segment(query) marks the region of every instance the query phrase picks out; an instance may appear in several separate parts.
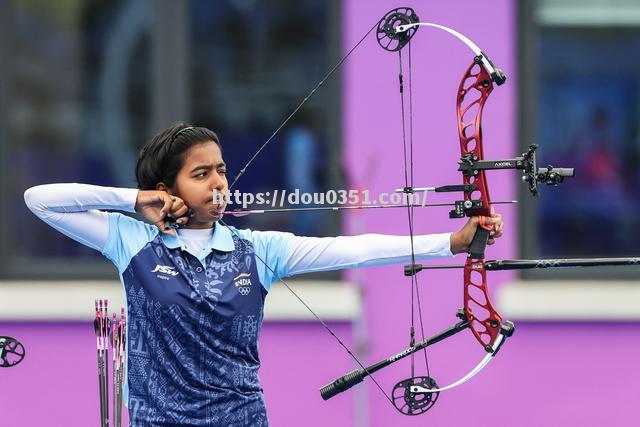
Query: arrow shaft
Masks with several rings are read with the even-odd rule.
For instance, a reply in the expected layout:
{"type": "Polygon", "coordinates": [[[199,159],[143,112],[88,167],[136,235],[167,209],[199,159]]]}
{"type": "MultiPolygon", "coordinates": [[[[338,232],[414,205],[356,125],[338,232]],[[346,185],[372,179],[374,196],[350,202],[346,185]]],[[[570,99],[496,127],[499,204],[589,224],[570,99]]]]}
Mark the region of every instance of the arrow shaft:
{"type": "MultiPolygon", "coordinates": [[[[419,205],[421,204],[411,205],[404,204],[402,205],[368,205],[346,206],[313,207],[301,208],[282,208],[259,210],[237,210],[224,212],[225,215],[242,216],[252,214],[277,213],[290,212],[332,211],[351,210],[379,209],[402,208],[410,207],[415,208],[440,207],[454,206],[456,204],[450,203],[437,203],[433,204],[429,204],[419,205]]],[[[514,200],[509,201],[502,201],[492,202],[492,204],[507,204],[518,203],[514,200]]]]}

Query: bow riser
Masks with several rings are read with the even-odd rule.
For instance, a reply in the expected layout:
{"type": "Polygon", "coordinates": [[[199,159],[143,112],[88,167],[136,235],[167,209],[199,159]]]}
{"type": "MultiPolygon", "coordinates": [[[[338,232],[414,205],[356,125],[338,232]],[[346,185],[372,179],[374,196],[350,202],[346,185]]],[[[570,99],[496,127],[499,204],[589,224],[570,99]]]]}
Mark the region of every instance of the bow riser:
{"type": "MultiPolygon", "coordinates": [[[[484,159],[481,121],[483,109],[487,99],[493,90],[493,84],[487,71],[475,61],[470,65],[462,79],[457,93],[457,114],[460,145],[462,158],[469,157],[476,159],[484,159]]],[[[475,184],[475,190],[464,192],[465,205],[471,206],[465,210],[466,216],[490,216],[491,210],[489,192],[484,170],[475,170],[468,174],[463,174],[463,184],[475,184]]]]}
{"type": "MultiPolygon", "coordinates": [[[[470,254],[466,261],[464,269],[464,310],[474,336],[489,353],[499,334],[502,319],[491,302],[487,286],[486,270],[483,257],[478,258],[479,253],[483,254],[489,229],[485,228],[475,235],[470,254]]],[[[468,68],[461,81],[457,96],[457,112],[461,157],[475,161],[484,159],[482,132],[482,113],[486,102],[493,89],[493,84],[490,76],[486,69],[480,65],[483,58],[477,56],[468,68]]],[[[485,170],[473,170],[468,173],[463,173],[463,184],[476,186],[474,191],[464,191],[465,214],[469,216],[490,216],[492,211],[485,170]]]]}
{"type": "Polygon", "coordinates": [[[487,285],[487,278],[485,264],[484,260],[475,260],[468,256],[464,269],[464,309],[471,331],[480,344],[484,347],[487,352],[493,352],[492,348],[499,335],[501,330],[502,318],[497,311],[491,302],[487,285]]]}

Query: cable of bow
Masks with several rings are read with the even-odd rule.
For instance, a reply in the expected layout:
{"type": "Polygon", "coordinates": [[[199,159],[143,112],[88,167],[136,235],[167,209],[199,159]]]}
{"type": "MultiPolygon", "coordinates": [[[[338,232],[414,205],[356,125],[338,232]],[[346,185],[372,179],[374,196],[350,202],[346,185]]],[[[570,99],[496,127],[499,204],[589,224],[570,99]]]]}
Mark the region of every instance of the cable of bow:
{"type": "MultiPolygon", "coordinates": [[[[278,276],[273,268],[259,255],[254,250],[253,252],[254,256],[268,269],[277,281],[285,286],[293,295],[314,317],[339,344],[343,348],[362,370],[364,370],[388,401],[393,404],[391,397],[387,394],[377,380],[372,375],[356,355],[352,351],[314,310],[298,295],[286,281],[278,276]]],[[[220,218],[218,222],[224,226],[238,238],[243,239],[234,228],[229,226],[220,218]]]]}
{"type": "MultiPolygon", "coordinates": [[[[409,137],[407,138],[406,126],[407,118],[405,115],[404,80],[402,50],[398,50],[399,72],[399,82],[400,104],[403,152],[404,177],[405,183],[404,192],[405,198],[412,195],[414,186],[413,137],[412,102],[411,67],[411,44],[408,43],[408,68],[409,76],[408,83],[409,112],[408,117],[409,137]]],[[[415,313],[417,305],[419,323],[420,327],[421,338],[423,341],[425,336],[424,329],[424,324],[421,307],[420,296],[420,292],[417,275],[410,276],[411,282],[410,307],[410,318],[409,343],[410,347],[415,347],[415,313]]],[[[415,252],[414,233],[414,207],[412,203],[407,203],[407,213],[411,263],[416,264],[415,252]]],[[[415,352],[411,356],[411,377],[415,377],[415,352]]],[[[427,375],[430,376],[426,346],[423,350],[427,375]]],[[[380,38],[378,43],[384,48],[384,43],[380,43],[380,38]]],[[[389,22],[384,17],[382,22],[389,22]]]]}

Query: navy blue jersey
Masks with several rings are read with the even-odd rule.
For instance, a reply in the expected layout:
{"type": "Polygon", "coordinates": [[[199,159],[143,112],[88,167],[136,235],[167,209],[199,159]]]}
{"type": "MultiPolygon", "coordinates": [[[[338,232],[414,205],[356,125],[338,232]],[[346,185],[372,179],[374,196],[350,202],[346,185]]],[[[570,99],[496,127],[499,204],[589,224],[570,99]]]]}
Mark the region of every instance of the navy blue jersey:
{"type": "Polygon", "coordinates": [[[259,331],[262,324],[264,301],[273,276],[255,256],[254,251],[284,276],[286,265],[282,260],[290,233],[233,231],[217,223],[209,245],[199,258],[183,250],[178,237],[158,233],[157,228],[117,213],[110,213],[110,232],[103,253],[118,266],[125,292],[128,314],[128,399],[131,422],[133,426],[218,425],[240,425],[267,426],[265,406],[258,376],[260,361],[257,348],[259,331]]]}

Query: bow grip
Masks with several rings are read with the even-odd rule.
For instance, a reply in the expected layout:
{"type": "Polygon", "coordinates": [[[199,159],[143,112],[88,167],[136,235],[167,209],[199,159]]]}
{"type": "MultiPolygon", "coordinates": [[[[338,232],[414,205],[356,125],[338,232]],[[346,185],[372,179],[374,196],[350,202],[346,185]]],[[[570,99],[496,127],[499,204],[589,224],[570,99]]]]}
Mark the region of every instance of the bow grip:
{"type": "Polygon", "coordinates": [[[485,249],[487,245],[488,240],[490,236],[490,229],[485,228],[481,221],[475,233],[472,241],[469,247],[469,253],[472,259],[483,259],[485,256],[485,249]]]}

